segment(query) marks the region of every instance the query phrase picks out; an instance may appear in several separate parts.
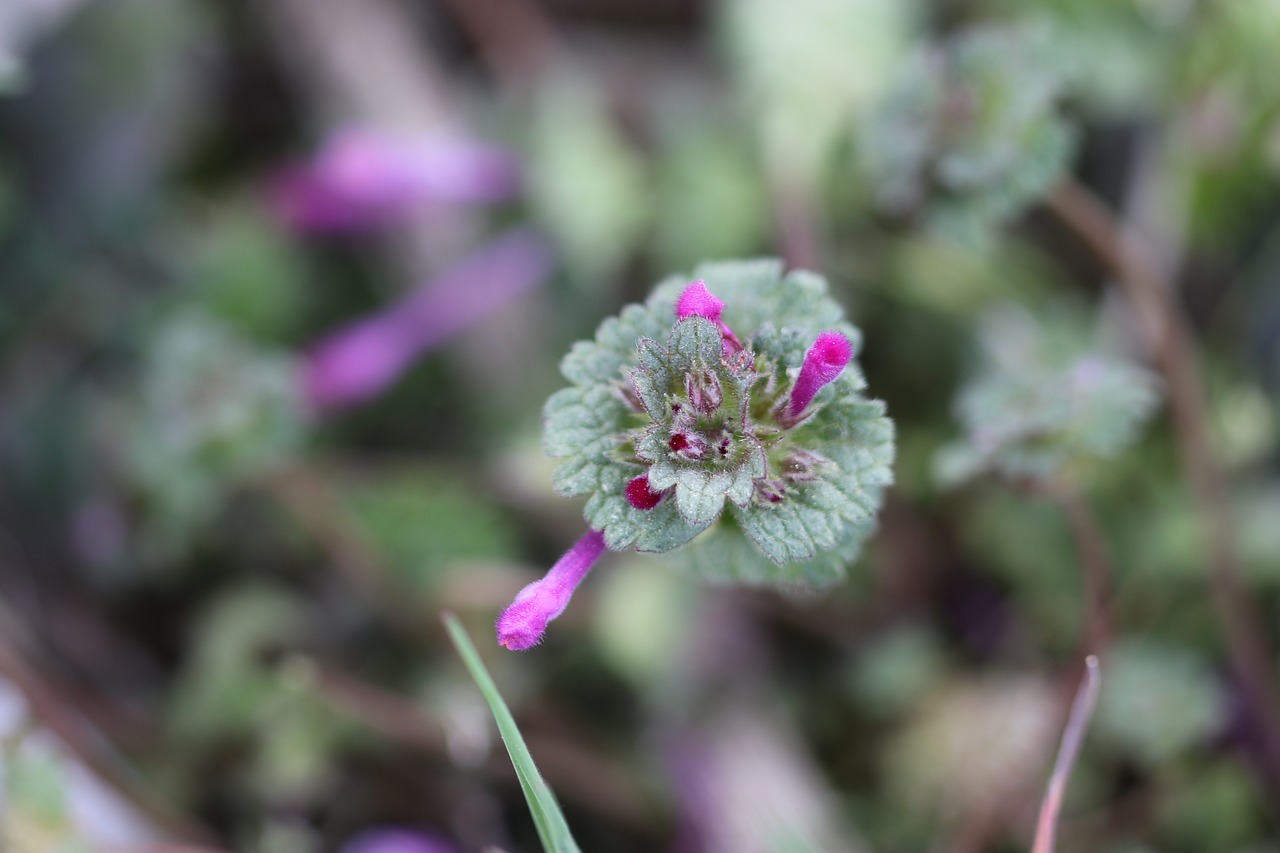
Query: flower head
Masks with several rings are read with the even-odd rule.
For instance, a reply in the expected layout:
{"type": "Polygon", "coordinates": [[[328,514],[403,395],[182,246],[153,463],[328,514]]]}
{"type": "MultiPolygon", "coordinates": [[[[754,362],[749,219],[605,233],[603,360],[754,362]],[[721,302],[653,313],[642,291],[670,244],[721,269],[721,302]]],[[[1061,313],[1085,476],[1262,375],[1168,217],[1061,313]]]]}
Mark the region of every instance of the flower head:
{"type": "Polygon", "coordinates": [[[862,375],[852,361],[860,335],[826,293],[826,282],[809,272],[784,273],[775,260],[705,264],[690,278],[664,281],[644,305],[630,306],[602,324],[594,340],[576,343],[560,367],[571,385],[552,396],[544,410],[544,446],[549,455],[561,459],[554,482],[561,495],[587,495],[584,517],[608,548],[667,552],[698,538],[685,560],[694,573],[756,583],[823,584],[837,579],[873,526],[883,488],[890,482],[894,432],[881,404],[862,397],[862,375]]]}

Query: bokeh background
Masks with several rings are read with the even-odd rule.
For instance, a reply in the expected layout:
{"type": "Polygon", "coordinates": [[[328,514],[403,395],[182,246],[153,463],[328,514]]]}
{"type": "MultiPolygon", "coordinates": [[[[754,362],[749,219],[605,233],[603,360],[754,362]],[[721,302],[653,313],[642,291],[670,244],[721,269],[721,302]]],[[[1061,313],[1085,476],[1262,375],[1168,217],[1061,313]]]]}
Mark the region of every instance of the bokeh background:
{"type": "Polygon", "coordinates": [[[1064,808],[1059,850],[1112,851],[1280,851],[1280,717],[1274,716],[1280,634],[1280,5],[1274,0],[205,0],[0,0],[0,848],[17,852],[211,850],[276,853],[539,850],[536,834],[491,718],[440,627],[439,612],[456,611],[476,640],[584,851],[1025,851],[1085,652],[1100,655],[1103,690],[1064,808]],[[865,339],[859,360],[897,425],[898,462],[876,535],[840,585],[824,591],[708,585],[677,558],[608,554],[537,649],[511,654],[492,641],[495,614],[582,533],[581,502],[555,496],[539,418],[567,346],[660,280],[705,260],[770,255],[822,272],[865,339]]]}

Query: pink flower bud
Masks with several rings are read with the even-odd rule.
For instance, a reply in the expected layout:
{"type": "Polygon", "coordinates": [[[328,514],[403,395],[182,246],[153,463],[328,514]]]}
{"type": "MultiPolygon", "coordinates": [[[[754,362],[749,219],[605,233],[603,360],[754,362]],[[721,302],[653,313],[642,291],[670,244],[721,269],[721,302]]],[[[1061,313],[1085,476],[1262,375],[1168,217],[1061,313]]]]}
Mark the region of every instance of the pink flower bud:
{"type": "Polygon", "coordinates": [[[680,296],[676,307],[676,314],[679,319],[685,319],[694,316],[702,317],[713,322],[719,323],[724,306],[724,302],[711,293],[703,280],[697,280],[690,283],[684,290],[680,296]]]}
{"type": "Polygon", "coordinates": [[[711,293],[703,280],[697,280],[690,283],[681,294],[677,302],[676,311],[677,317],[682,320],[695,316],[702,317],[715,323],[721,331],[723,338],[723,348],[726,356],[742,350],[742,344],[730,327],[720,319],[725,303],[711,293]]]}
{"type": "Polygon", "coordinates": [[[805,356],[799,376],[791,393],[788,411],[791,418],[797,418],[809,404],[820,389],[836,379],[852,359],[853,349],[849,339],[839,332],[829,331],[820,334],[805,356]]]}
{"type": "Polygon", "coordinates": [[[499,644],[511,650],[526,650],[540,641],[548,623],[560,615],[569,603],[573,593],[606,548],[602,531],[591,530],[578,540],[541,580],[531,583],[521,590],[496,622],[496,631],[499,644]]]}
{"type": "Polygon", "coordinates": [[[625,496],[629,504],[633,507],[640,510],[650,510],[657,506],[663,499],[665,493],[658,491],[653,491],[650,486],[648,476],[642,474],[629,482],[625,488],[625,496]]]}

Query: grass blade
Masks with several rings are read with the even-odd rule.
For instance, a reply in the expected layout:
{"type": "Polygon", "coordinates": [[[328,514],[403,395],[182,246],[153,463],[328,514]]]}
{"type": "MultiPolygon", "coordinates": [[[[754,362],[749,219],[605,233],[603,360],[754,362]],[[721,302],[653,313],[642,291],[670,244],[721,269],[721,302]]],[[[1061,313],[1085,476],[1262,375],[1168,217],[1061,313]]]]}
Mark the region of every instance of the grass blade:
{"type": "Polygon", "coordinates": [[[512,716],[464,629],[453,614],[445,613],[442,618],[452,641],[490,709],[513,764],[543,847],[546,853],[581,853],[574,839],[552,792],[538,771],[512,716]]]}

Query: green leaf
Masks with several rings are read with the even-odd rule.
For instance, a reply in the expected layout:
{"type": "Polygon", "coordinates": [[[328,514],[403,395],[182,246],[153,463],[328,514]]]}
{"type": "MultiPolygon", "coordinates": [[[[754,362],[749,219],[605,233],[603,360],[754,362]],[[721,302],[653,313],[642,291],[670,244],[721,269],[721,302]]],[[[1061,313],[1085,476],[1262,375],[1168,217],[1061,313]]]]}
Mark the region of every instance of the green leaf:
{"type": "Polygon", "coordinates": [[[723,509],[726,493],[733,479],[733,472],[726,470],[709,471],[698,467],[689,466],[676,468],[676,505],[681,516],[691,524],[705,525],[715,520],[723,509]]]}
{"type": "Polygon", "coordinates": [[[668,348],[673,366],[680,372],[720,365],[722,348],[722,333],[715,324],[702,317],[695,316],[681,320],[672,328],[668,341],[668,348]]]}
{"type": "Polygon", "coordinates": [[[580,385],[618,381],[623,378],[626,369],[635,363],[637,342],[644,338],[657,340],[665,339],[675,318],[674,308],[680,282],[674,282],[662,299],[656,293],[644,305],[629,305],[623,308],[619,316],[607,318],[598,328],[593,340],[576,342],[562,361],[560,367],[561,372],[570,382],[580,385]]]}
{"type": "Polygon", "coordinates": [[[844,502],[842,494],[830,484],[820,481],[789,488],[784,500],[776,504],[760,504],[742,508],[734,507],[734,517],[748,537],[773,561],[779,565],[810,560],[819,551],[834,547],[844,527],[842,513],[844,502]]]}
{"type": "Polygon", "coordinates": [[[743,533],[730,512],[687,547],[673,553],[668,559],[674,568],[705,583],[782,587],[809,590],[828,588],[844,579],[847,566],[857,557],[861,544],[875,527],[871,523],[847,526],[845,540],[835,549],[806,561],[779,565],[767,558],[743,533]]]}
{"type": "Polygon", "coordinates": [[[668,400],[673,379],[673,373],[667,352],[654,339],[642,338],[638,345],[639,367],[628,372],[628,376],[647,413],[656,420],[664,422],[670,418],[670,408],[668,400]]]}
{"type": "Polygon", "coordinates": [[[544,407],[544,450],[550,457],[566,459],[554,471],[554,483],[557,493],[566,496],[585,494],[596,489],[605,470],[611,463],[607,454],[619,444],[619,434],[625,431],[629,410],[613,386],[592,385],[586,387],[572,386],[553,394],[544,407]]]}
{"type": "Polygon", "coordinates": [[[680,516],[673,500],[668,498],[651,510],[641,510],[631,506],[625,497],[624,490],[628,482],[642,471],[640,467],[610,466],[603,474],[598,488],[588,500],[584,512],[584,518],[592,528],[604,532],[606,545],[612,550],[622,550],[634,545],[637,550],[648,552],[663,552],[684,544],[706,528],[706,524],[692,524],[680,516]]]}
{"type": "Polygon", "coordinates": [[[444,613],[442,619],[453,643],[489,707],[511,759],[543,847],[547,853],[580,853],[554,795],[541,776],[511,714],[464,629],[452,613],[444,613]]]}

